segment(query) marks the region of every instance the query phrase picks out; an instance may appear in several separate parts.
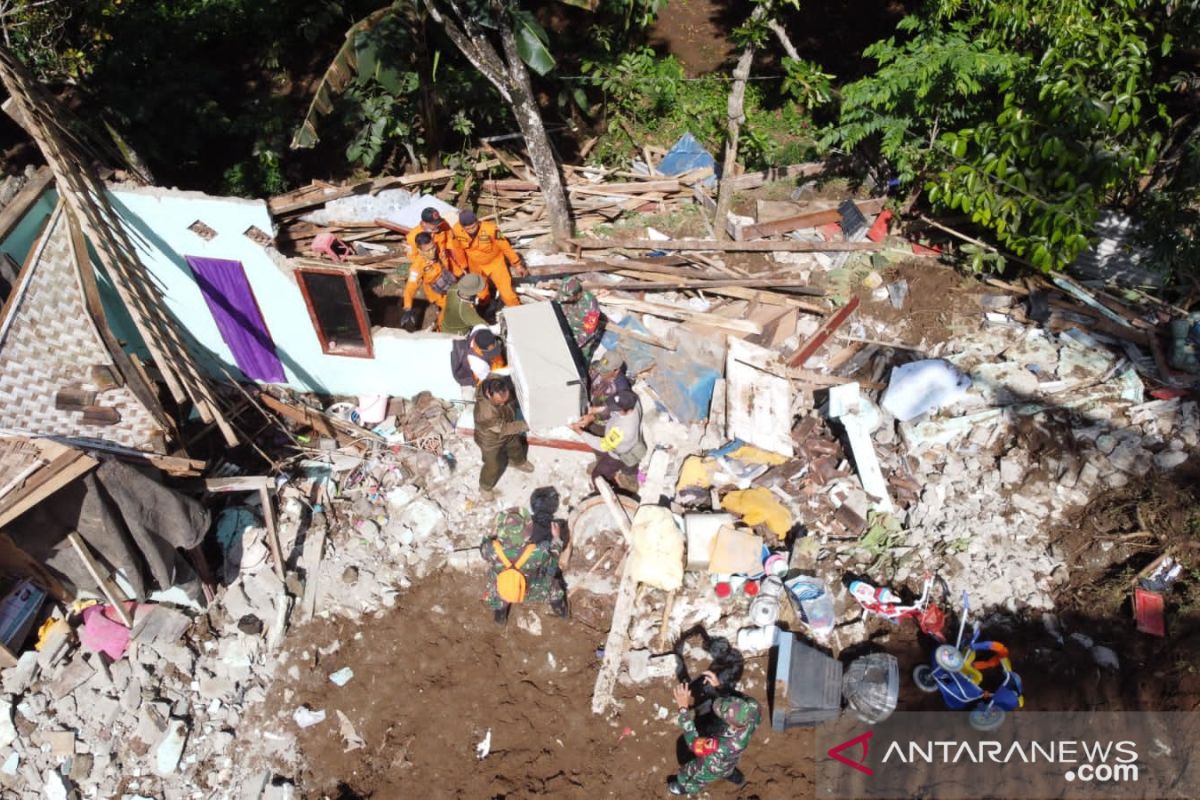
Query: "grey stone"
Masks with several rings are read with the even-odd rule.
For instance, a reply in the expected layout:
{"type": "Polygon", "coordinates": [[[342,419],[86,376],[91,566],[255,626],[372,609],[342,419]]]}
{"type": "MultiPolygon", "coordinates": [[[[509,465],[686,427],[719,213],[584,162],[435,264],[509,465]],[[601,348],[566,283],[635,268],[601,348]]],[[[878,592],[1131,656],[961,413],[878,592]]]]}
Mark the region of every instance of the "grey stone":
{"type": "Polygon", "coordinates": [[[57,770],[51,769],[46,772],[44,779],[43,790],[45,800],[68,800],[68,788],[61,774],[57,770]]]}
{"type": "Polygon", "coordinates": [[[137,710],[141,704],[142,700],[142,685],[140,681],[136,680],[130,680],[121,694],[120,701],[120,705],[123,711],[132,712],[137,710]]]}
{"type": "Polygon", "coordinates": [[[16,695],[24,693],[31,683],[39,668],[39,653],[33,650],[22,653],[15,666],[3,671],[3,684],[5,692],[16,695]]]}
{"type": "Polygon", "coordinates": [[[95,760],[94,755],[87,753],[79,753],[72,760],[70,769],[69,778],[76,783],[82,783],[87,781],[92,772],[95,760]]]}
{"type": "Polygon", "coordinates": [[[48,636],[41,650],[38,654],[38,662],[43,673],[59,662],[68,652],[71,632],[68,626],[57,626],[48,636]]]}
{"type": "Polygon", "coordinates": [[[1124,472],[1129,472],[1135,469],[1140,456],[1146,452],[1137,445],[1123,442],[1109,454],[1109,459],[1115,468],[1124,472]]]}
{"type": "Polygon", "coordinates": [[[236,688],[235,682],[225,675],[216,675],[210,672],[202,671],[198,683],[198,692],[204,699],[209,700],[216,698],[223,698],[233,693],[236,688]]]}
{"type": "Polygon", "coordinates": [[[189,733],[189,727],[184,720],[176,719],[171,719],[168,724],[166,733],[156,747],[154,771],[161,776],[167,776],[175,773],[187,741],[189,733]]]}
{"type": "Polygon", "coordinates": [[[1025,473],[1024,466],[1021,461],[1014,457],[1010,456],[1006,456],[1000,460],[1000,479],[1003,484],[1008,485],[1013,485],[1021,481],[1025,473]]]}
{"type": "Polygon", "coordinates": [[[1040,519],[1048,515],[1049,511],[1048,505],[1028,497],[1021,493],[1014,493],[1011,498],[1012,505],[1017,509],[1040,519]]]}
{"type": "Polygon", "coordinates": [[[243,782],[240,800],[260,800],[267,784],[271,777],[270,770],[263,770],[248,778],[243,782]]]}
{"type": "Polygon", "coordinates": [[[153,746],[162,739],[168,728],[170,708],[168,704],[157,701],[143,703],[139,710],[137,728],[132,735],[148,746],[153,746]]]}
{"type": "Polygon", "coordinates": [[[191,675],[195,669],[196,656],[189,646],[176,643],[163,641],[152,646],[162,660],[173,665],[184,675],[191,675]]]}
{"type": "Polygon", "coordinates": [[[38,692],[27,696],[24,701],[17,706],[17,710],[24,718],[36,721],[40,718],[45,715],[48,707],[48,701],[46,697],[38,692]]]}
{"type": "Polygon", "coordinates": [[[151,606],[140,606],[131,635],[141,643],[173,643],[178,641],[192,624],[192,620],[185,614],[175,609],[160,604],[151,606]]]}
{"type": "Polygon", "coordinates": [[[1076,483],[1079,489],[1089,494],[1095,487],[1099,480],[1101,472],[1097,464],[1092,461],[1087,461],[1080,470],[1076,483]]]}
{"type": "Polygon", "coordinates": [[[294,785],[288,781],[281,781],[267,786],[262,796],[262,800],[296,800],[297,795],[294,785]]]}
{"type": "Polygon", "coordinates": [[[56,699],[62,699],[92,677],[94,670],[81,658],[76,658],[66,665],[48,687],[49,693],[56,699]]]}
{"type": "Polygon", "coordinates": [[[18,734],[13,721],[13,707],[10,700],[0,701],[0,748],[6,747],[13,743],[16,739],[18,734]]]}
{"type": "Polygon", "coordinates": [[[1155,466],[1162,470],[1171,470],[1187,462],[1189,455],[1181,450],[1166,450],[1157,454],[1154,458],[1155,466]]]}

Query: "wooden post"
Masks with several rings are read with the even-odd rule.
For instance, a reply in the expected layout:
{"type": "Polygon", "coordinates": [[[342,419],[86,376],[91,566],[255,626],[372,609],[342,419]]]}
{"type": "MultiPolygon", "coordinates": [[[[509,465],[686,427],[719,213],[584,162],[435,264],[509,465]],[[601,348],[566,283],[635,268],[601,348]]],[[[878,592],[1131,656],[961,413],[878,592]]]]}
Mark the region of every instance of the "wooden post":
{"type": "Polygon", "coordinates": [[[83,562],[88,572],[97,585],[109,605],[115,609],[123,624],[128,628],[132,628],[132,621],[122,601],[117,600],[115,588],[111,583],[108,577],[103,574],[100,566],[91,553],[81,536],[76,532],[68,533],[68,539],[83,562]]]}
{"type": "Polygon", "coordinates": [[[270,492],[266,486],[261,486],[259,491],[267,533],[268,544],[270,548],[276,574],[282,580],[284,576],[284,564],[270,492]]]}

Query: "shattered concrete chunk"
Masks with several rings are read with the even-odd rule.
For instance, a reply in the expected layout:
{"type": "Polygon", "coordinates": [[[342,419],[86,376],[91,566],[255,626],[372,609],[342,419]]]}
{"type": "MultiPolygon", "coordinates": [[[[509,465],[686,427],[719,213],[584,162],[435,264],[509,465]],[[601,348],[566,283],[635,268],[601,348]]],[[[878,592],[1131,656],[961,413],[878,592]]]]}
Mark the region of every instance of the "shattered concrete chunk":
{"type": "Polygon", "coordinates": [[[16,740],[18,733],[14,725],[13,716],[13,705],[11,700],[4,700],[0,702],[0,748],[7,747],[16,740]]]}
{"type": "Polygon", "coordinates": [[[171,719],[168,724],[168,729],[166,734],[156,747],[154,771],[161,776],[167,776],[172,774],[176,771],[188,738],[189,727],[182,719],[171,719]]]}
{"type": "Polygon", "coordinates": [[[21,654],[16,665],[3,671],[3,687],[5,693],[17,695],[24,693],[31,683],[39,669],[39,652],[31,650],[21,654]]]}

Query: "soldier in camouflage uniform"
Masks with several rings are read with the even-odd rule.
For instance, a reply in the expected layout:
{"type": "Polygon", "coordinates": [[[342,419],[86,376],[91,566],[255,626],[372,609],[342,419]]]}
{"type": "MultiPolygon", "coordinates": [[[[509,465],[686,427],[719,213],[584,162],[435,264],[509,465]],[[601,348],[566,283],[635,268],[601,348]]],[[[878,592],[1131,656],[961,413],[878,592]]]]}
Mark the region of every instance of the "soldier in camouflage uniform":
{"type": "Polygon", "coordinates": [[[549,495],[553,493],[553,504],[557,509],[558,498],[553,489],[543,488],[535,490],[531,499],[534,514],[525,509],[513,507],[500,512],[495,517],[492,534],[484,537],[480,546],[481,555],[491,568],[485,599],[493,610],[498,625],[506,622],[511,604],[504,601],[497,592],[496,577],[506,568],[495,552],[493,540],[498,540],[510,564],[516,564],[526,544],[534,544],[534,550],[520,571],[525,576],[526,584],[525,602],[548,603],[555,614],[565,618],[567,614],[566,588],[559,565],[559,558],[564,544],[560,523],[540,512],[549,504],[549,495]]]}
{"type": "Polygon", "coordinates": [[[603,315],[600,310],[598,302],[592,293],[583,289],[582,281],[577,277],[570,277],[562,281],[557,294],[556,300],[563,313],[586,363],[590,361],[603,333],[603,315]]]}
{"type": "Polygon", "coordinates": [[[761,709],[754,699],[737,695],[719,698],[713,702],[713,712],[724,724],[724,731],[717,737],[708,739],[699,737],[691,707],[693,699],[686,683],[676,685],[674,696],[679,709],[677,724],[682,728],[685,741],[696,757],[682,766],[678,774],[667,779],[668,790],[674,795],[692,795],[700,791],[706,784],[724,779],[740,787],[746,780],[736,765],[761,719],[761,709]]]}

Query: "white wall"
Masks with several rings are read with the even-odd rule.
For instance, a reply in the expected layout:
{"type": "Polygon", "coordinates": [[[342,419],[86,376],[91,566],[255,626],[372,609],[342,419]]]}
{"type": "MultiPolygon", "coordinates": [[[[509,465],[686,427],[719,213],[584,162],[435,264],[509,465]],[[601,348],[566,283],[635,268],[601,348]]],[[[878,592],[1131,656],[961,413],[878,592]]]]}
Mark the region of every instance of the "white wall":
{"type": "MultiPolygon", "coordinates": [[[[452,337],[439,334],[409,334],[399,330],[374,328],[374,359],[324,355],[297,282],[286,267],[275,264],[265,249],[242,234],[252,225],[272,234],[271,220],[264,201],[212,197],[200,193],[152,189],[113,190],[114,205],[129,225],[143,261],[158,282],[170,310],[190,336],[235,375],[239,374],[233,356],[226,345],[184,259],[186,255],[241,261],[291,386],[304,391],[351,395],[372,393],[408,397],[427,389],[440,398],[459,398],[461,393],[450,372],[449,359],[452,337]],[[187,228],[199,219],[219,234],[207,242],[187,228]]],[[[217,377],[224,377],[213,363],[205,364],[201,364],[217,377]]]]}

